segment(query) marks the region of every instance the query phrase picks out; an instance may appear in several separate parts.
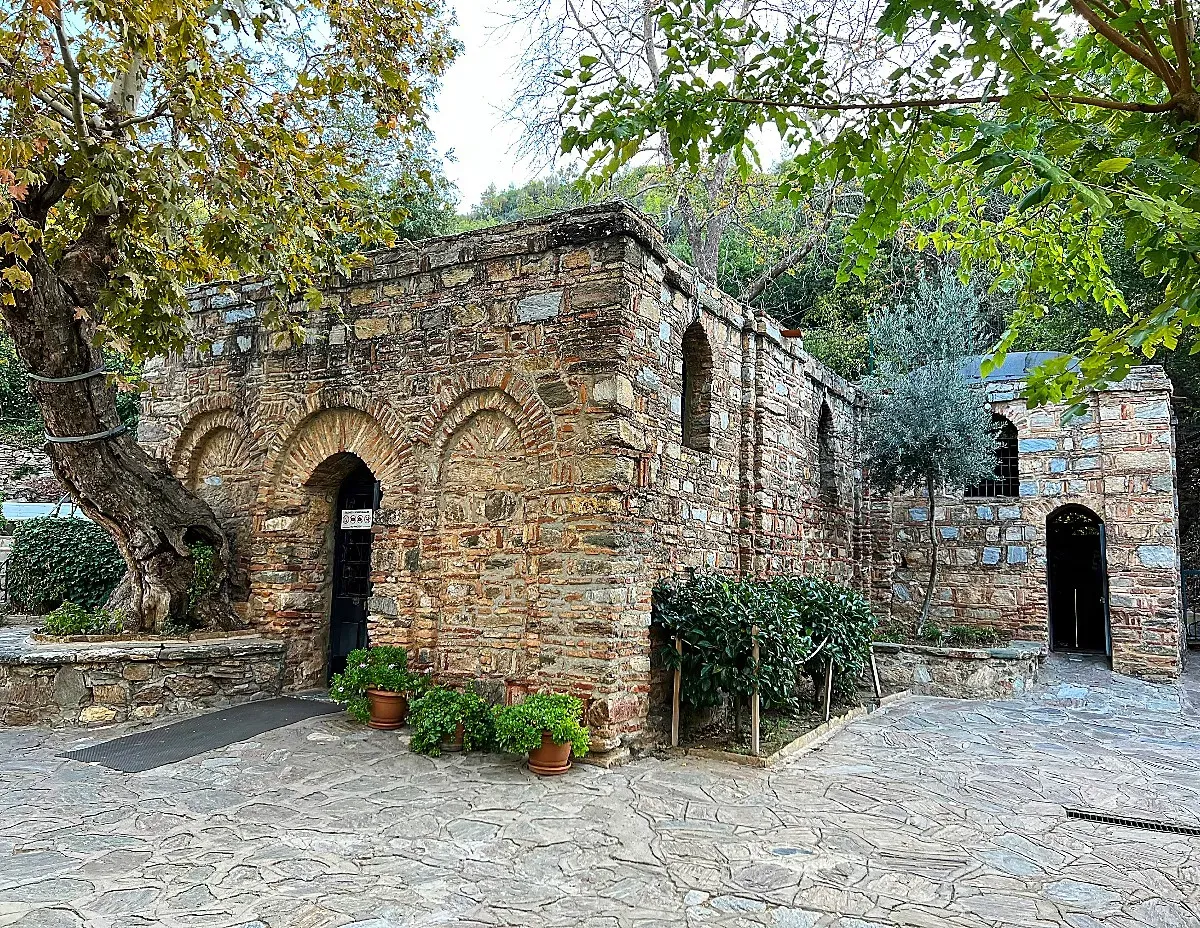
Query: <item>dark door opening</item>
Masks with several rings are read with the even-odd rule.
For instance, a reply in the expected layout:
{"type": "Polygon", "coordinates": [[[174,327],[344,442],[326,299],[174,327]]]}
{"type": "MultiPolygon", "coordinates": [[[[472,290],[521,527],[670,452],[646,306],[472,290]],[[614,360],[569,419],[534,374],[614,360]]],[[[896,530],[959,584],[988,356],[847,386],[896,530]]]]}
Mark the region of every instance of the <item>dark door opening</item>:
{"type": "Polygon", "coordinates": [[[363,514],[379,508],[381,494],[378,483],[366,464],[360,463],[341,483],[334,515],[334,553],[330,623],[328,676],[341,672],[345,667],[347,655],[355,649],[367,646],[367,604],[371,588],[372,518],[363,514]]]}
{"type": "Polygon", "coordinates": [[[1104,525],[1098,516],[1084,506],[1068,505],[1052,512],[1047,519],[1047,569],[1051,649],[1058,651],[1079,651],[1111,654],[1107,593],[1107,575],[1104,525]]]}

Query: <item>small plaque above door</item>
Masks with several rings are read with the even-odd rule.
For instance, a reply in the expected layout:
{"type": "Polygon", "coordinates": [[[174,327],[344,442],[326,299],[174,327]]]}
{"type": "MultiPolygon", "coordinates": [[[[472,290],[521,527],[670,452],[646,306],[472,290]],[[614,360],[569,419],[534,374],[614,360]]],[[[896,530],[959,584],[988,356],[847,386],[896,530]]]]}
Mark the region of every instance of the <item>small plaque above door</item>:
{"type": "Polygon", "coordinates": [[[346,509],[341,511],[340,529],[370,529],[373,525],[374,509],[346,509]]]}

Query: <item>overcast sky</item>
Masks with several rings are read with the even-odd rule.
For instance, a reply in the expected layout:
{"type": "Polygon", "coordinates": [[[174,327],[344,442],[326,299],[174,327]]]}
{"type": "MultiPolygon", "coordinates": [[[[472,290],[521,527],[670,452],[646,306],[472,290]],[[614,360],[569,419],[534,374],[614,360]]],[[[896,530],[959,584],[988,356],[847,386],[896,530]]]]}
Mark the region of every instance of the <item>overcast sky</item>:
{"type": "Polygon", "coordinates": [[[446,173],[460,190],[459,208],[464,211],[476,204],[482,191],[492,182],[502,188],[511,183],[521,183],[541,173],[533,165],[518,162],[514,150],[520,134],[517,125],[504,121],[503,114],[513,93],[512,67],[521,52],[519,37],[496,35],[494,31],[503,22],[496,11],[504,10],[507,0],[455,0],[458,23],[455,33],[466,49],[446,75],[431,122],[441,154],[453,151],[455,161],[446,163],[446,173]]]}

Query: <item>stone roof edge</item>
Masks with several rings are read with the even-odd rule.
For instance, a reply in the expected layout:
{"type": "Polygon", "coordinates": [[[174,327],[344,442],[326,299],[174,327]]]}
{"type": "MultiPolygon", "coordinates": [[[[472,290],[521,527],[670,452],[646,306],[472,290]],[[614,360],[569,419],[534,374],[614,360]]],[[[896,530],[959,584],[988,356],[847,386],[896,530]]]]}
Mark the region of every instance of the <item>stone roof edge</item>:
{"type": "MultiPolygon", "coordinates": [[[[1164,391],[1174,395],[1174,385],[1162,364],[1156,363],[1134,365],[1123,380],[1089,389],[1087,393],[1144,392],[1164,391]]],[[[998,391],[1022,393],[1029,379],[1023,376],[1004,379],[996,379],[979,382],[986,392],[998,391]]]]}
{"type": "MultiPolygon", "coordinates": [[[[698,272],[671,252],[657,229],[644,214],[624,202],[614,201],[588,205],[499,225],[486,227],[363,252],[370,262],[347,279],[329,284],[331,290],[390,277],[401,277],[444,266],[510,255],[529,254],[564,246],[590,244],[612,236],[628,236],[663,265],[665,281],[701,306],[733,323],[760,333],[790,356],[803,363],[810,379],[847,397],[856,399],[861,391],[828,368],[789,337],[783,336],[780,323],[767,313],[754,310],[699,278],[698,272]]],[[[197,286],[188,293],[194,304],[229,288],[236,292],[249,303],[262,297],[252,292],[263,278],[249,277],[233,281],[219,281],[197,286]]]]}

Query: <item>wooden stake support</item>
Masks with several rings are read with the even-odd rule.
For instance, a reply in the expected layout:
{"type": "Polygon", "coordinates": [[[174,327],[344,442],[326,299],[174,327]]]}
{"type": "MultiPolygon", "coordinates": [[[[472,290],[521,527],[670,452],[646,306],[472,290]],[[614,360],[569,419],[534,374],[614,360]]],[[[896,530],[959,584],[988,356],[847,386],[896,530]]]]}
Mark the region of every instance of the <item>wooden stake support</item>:
{"type": "Polygon", "coordinates": [[[678,747],[679,743],[681,704],[682,640],[680,636],[675,636],[675,648],[678,658],[673,681],[672,713],[671,724],[671,747],[678,747]]]}
{"type": "Polygon", "coordinates": [[[881,685],[876,662],[874,649],[872,648],[869,653],[870,657],[870,666],[874,691],[876,700],[881,702],[882,696],[881,685]]]}
{"type": "Polygon", "coordinates": [[[829,722],[831,715],[831,701],[833,673],[833,661],[831,657],[827,664],[827,668],[824,705],[824,718],[825,722],[829,722]]]}
{"type": "MultiPolygon", "coordinates": [[[[760,756],[760,699],[757,682],[751,698],[751,755],[760,756]]],[[[758,629],[756,625],[752,629],[752,658],[756,675],[758,671],[759,657],[758,629]]]]}

